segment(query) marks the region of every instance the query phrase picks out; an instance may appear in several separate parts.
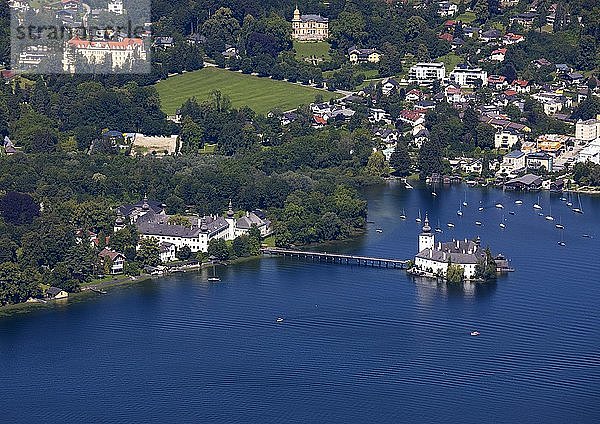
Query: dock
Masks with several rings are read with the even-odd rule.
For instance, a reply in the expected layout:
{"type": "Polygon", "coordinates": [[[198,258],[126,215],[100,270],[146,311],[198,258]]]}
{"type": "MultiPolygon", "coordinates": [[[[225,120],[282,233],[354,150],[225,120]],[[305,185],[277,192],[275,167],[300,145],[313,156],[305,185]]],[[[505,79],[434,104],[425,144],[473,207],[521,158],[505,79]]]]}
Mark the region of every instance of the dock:
{"type": "Polygon", "coordinates": [[[346,265],[401,269],[405,269],[409,261],[405,260],[364,256],[339,254],[323,252],[303,251],[299,250],[278,248],[262,248],[261,253],[265,255],[286,257],[306,260],[316,262],[326,262],[346,265]]]}

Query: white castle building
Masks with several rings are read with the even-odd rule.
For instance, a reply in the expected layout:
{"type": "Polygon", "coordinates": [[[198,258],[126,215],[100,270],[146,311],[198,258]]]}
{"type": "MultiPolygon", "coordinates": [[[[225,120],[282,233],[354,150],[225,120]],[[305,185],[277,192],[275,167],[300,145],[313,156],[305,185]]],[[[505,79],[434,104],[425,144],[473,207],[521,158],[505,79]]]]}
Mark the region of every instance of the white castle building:
{"type": "Polygon", "coordinates": [[[435,242],[435,233],[432,233],[428,217],[426,215],[421,234],[419,236],[419,252],[415,257],[413,273],[417,274],[421,273],[428,276],[445,276],[447,272],[449,264],[457,265],[463,268],[465,280],[473,280],[475,277],[477,264],[486,258],[484,249],[480,249],[480,243],[478,238],[474,241],[470,240],[453,240],[450,242],[435,242]]]}
{"type": "Polygon", "coordinates": [[[271,222],[267,219],[262,211],[256,210],[236,219],[230,202],[225,217],[212,215],[203,217],[193,216],[184,217],[190,225],[183,225],[180,220],[172,220],[173,216],[166,215],[165,205],[157,202],[149,201],[145,196],[142,202],[132,205],[124,205],[117,209],[117,218],[115,222],[114,230],[117,231],[129,224],[135,225],[141,238],[156,239],[160,245],[165,244],[173,244],[176,251],[186,246],[193,252],[207,252],[209,243],[213,239],[232,240],[239,236],[246,234],[252,226],[256,226],[264,238],[272,233],[271,222]]]}
{"type": "Polygon", "coordinates": [[[325,41],[329,36],[329,19],[316,14],[301,15],[298,7],[296,7],[292,21],[292,38],[299,41],[325,41]]]}
{"type": "Polygon", "coordinates": [[[76,64],[78,59],[83,58],[90,64],[100,65],[110,61],[113,70],[131,67],[135,60],[142,61],[147,60],[147,53],[142,39],[136,38],[124,38],[120,41],[94,41],[86,40],[75,37],[68,41],[65,50],[63,62],[63,68],[65,72],[74,72],[76,64]]]}

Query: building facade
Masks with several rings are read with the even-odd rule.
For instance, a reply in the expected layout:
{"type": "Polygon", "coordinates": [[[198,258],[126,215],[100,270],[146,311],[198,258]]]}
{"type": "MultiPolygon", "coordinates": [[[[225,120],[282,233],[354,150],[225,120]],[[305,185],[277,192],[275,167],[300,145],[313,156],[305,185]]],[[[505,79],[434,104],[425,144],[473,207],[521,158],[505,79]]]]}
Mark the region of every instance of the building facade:
{"type": "Polygon", "coordinates": [[[63,71],[72,73],[75,72],[76,65],[81,58],[85,59],[90,66],[110,64],[112,70],[127,70],[137,61],[146,61],[147,55],[143,40],[136,38],[125,38],[120,41],[96,41],[84,40],[76,37],[68,41],[65,49],[63,63],[63,71]]]}
{"type": "Polygon", "coordinates": [[[292,38],[299,41],[325,41],[329,36],[329,19],[316,14],[301,15],[300,10],[296,7],[292,21],[292,38]]]}
{"type": "Polygon", "coordinates": [[[409,72],[408,77],[409,82],[416,82],[420,84],[427,84],[432,83],[436,80],[444,80],[446,76],[445,70],[445,66],[443,63],[435,62],[420,62],[410,68],[409,72]]]}
{"type": "Polygon", "coordinates": [[[488,73],[480,68],[471,68],[465,65],[459,65],[454,69],[450,75],[450,81],[462,87],[469,87],[473,88],[479,85],[483,86],[487,86],[488,82],[488,73]]]}
{"type": "Polygon", "coordinates": [[[581,120],[577,120],[575,127],[575,137],[577,141],[584,142],[588,142],[593,141],[600,137],[600,115],[594,119],[590,119],[585,121],[581,120]]]}

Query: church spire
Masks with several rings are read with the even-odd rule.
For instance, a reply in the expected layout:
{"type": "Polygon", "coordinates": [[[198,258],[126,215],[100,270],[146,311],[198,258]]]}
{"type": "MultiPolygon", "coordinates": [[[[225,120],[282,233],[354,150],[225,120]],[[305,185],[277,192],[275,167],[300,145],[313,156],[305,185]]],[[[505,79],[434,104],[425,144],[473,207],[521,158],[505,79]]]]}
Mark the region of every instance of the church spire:
{"type": "Polygon", "coordinates": [[[431,232],[431,228],[429,224],[429,221],[427,213],[426,212],[424,223],[424,225],[422,229],[423,231],[423,233],[429,233],[431,232]]]}
{"type": "Polygon", "coordinates": [[[232,206],[232,200],[230,199],[229,201],[227,213],[227,217],[229,218],[233,218],[234,216],[234,212],[232,206]]]}

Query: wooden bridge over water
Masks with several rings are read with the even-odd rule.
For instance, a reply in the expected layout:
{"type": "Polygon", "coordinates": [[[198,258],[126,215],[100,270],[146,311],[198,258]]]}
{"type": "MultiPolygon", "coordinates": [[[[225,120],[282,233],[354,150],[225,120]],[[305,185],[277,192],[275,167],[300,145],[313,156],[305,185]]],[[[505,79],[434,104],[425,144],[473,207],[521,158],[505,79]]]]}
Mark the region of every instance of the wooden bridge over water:
{"type": "Polygon", "coordinates": [[[287,257],[308,260],[306,261],[336,263],[345,265],[366,266],[384,268],[405,269],[409,261],[404,260],[352,255],[348,255],[332,253],[322,252],[303,251],[299,250],[278,248],[262,248],[261,252],[266,255],[287,257]]]}

